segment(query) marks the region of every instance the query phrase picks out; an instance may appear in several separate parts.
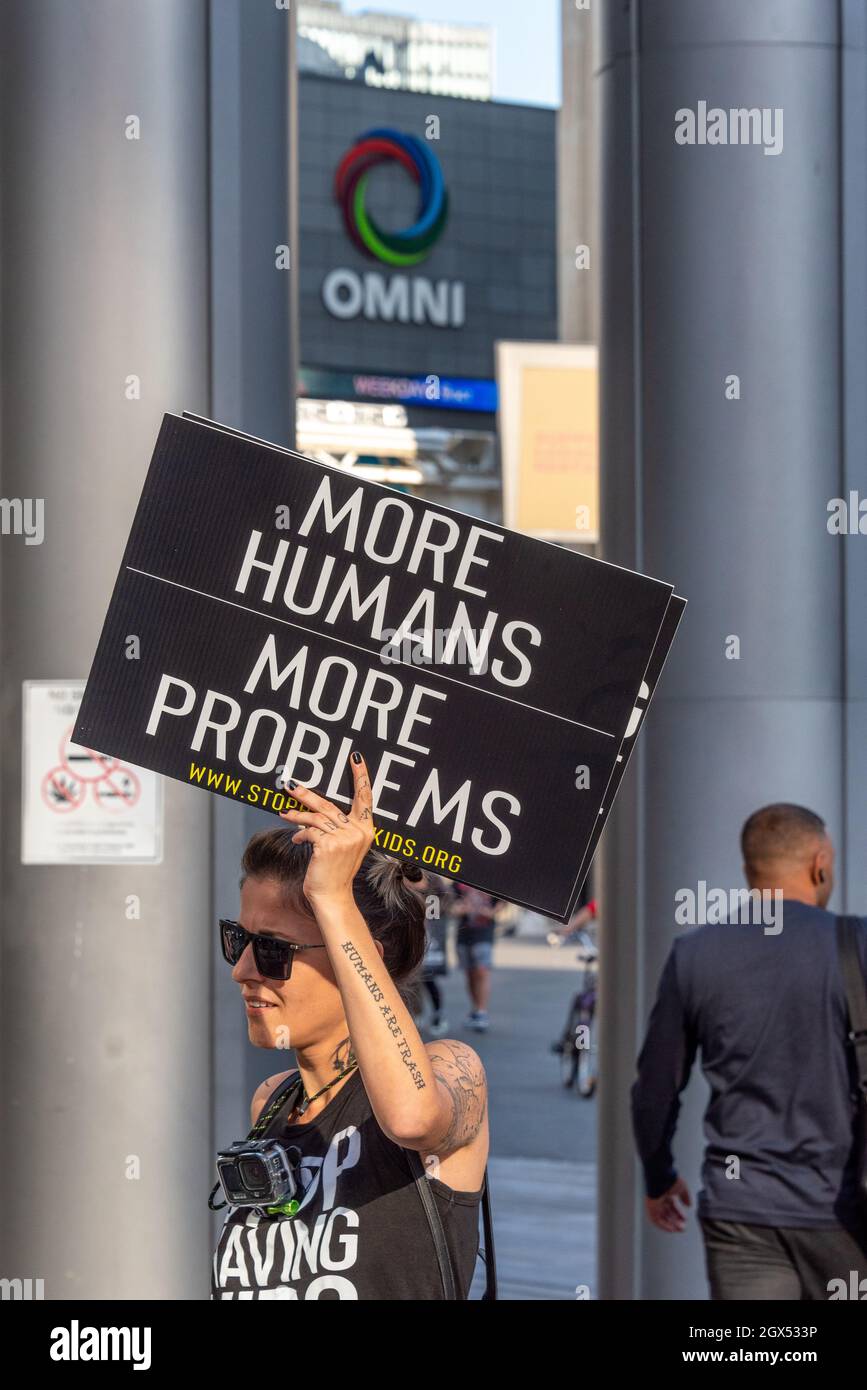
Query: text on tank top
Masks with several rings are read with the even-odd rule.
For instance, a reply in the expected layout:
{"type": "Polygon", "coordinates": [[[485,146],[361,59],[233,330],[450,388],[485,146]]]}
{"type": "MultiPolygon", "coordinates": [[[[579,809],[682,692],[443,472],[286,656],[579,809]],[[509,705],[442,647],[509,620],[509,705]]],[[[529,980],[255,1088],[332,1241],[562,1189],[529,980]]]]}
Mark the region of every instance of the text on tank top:
{"type": "MultiPolygon", "coordinates": [[[[383,1133],[372,1112],[360,1073],[357,1069],[320,1114],[307,1124],[278,1123],[268,1135],[300,1150],[298,1210],[293,1216],[267,1216],[254,1209],[229,1206],[212,1262],[211,1299],[261,1299],[442,1300],[444,1294],[430,1226],[404,1152],[383,1133]]],[[[478,1217],[482,1189],[472,1193],[453,1190],[433,1176],[427,1179],[442,1221],[459,1297],[467,1298],[479,1244],[478,1217]]]]}

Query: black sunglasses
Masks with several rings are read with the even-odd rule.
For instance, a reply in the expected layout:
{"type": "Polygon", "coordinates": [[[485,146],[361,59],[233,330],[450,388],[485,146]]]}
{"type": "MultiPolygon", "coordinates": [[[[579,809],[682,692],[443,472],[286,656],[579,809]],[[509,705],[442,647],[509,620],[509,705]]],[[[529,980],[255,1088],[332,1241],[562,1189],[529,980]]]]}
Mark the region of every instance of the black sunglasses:
{"type": "Polygon", "coordinates": [[[248,943],[252,943],[254,958],[257,970],[264,977],[285,981],[290,979],[295,952],[313,949],[325,949],[324,943],[305,945],[292,942],[280,937],[250,933],[238,921],[220,918],[219,922],[223,959],[233,967],[240,959],[248,943]]]}

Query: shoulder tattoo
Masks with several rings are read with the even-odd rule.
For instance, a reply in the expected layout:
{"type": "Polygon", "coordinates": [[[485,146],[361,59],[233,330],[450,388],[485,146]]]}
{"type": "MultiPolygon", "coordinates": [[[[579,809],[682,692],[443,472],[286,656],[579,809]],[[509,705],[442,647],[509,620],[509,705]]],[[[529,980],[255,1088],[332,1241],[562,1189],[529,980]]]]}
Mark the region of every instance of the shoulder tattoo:
{"type": "Polygon", "coordinates": [[[427,1050],[435,1077],[450,1099],[450,1116],[446,1132],[437,1146],[444,1154],[466,1146],[478,1134],[485,1117],[487,1105],[487,1089],[485,1072],[481,1060],[472,1048],[461,1042],[438,1042],[427,1050]]]}

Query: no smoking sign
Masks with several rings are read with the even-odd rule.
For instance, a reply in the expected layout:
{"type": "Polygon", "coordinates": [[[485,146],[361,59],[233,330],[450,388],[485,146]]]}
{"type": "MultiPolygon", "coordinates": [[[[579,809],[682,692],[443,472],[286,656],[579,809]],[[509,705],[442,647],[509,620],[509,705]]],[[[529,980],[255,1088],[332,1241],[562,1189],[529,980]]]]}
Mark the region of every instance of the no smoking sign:
{"type": "Polygon", "coordinates": [[[26,864],[104,864],[122,862],[156,863],[161,861],[162,821],[162,788],[159,776],[72,741],[71,736],[85,683],[27,681],[23,686],[22,831],[22,862],[26,864]]]}

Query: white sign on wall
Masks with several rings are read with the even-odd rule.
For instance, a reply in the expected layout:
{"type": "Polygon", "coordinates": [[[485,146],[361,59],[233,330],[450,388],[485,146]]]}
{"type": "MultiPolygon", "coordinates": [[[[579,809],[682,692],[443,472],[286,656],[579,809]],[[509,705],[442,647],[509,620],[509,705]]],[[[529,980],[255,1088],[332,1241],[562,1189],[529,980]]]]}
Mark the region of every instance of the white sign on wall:
{"type": "Polygon", "coordinates": [[[22,721],[22,796],[21,859],[23,864],[82,865],[129,863],[159,863],[162,859],[163,800],[161,776],[70,741],[86,682],[33,680],[23,682],[22,721]]]}

